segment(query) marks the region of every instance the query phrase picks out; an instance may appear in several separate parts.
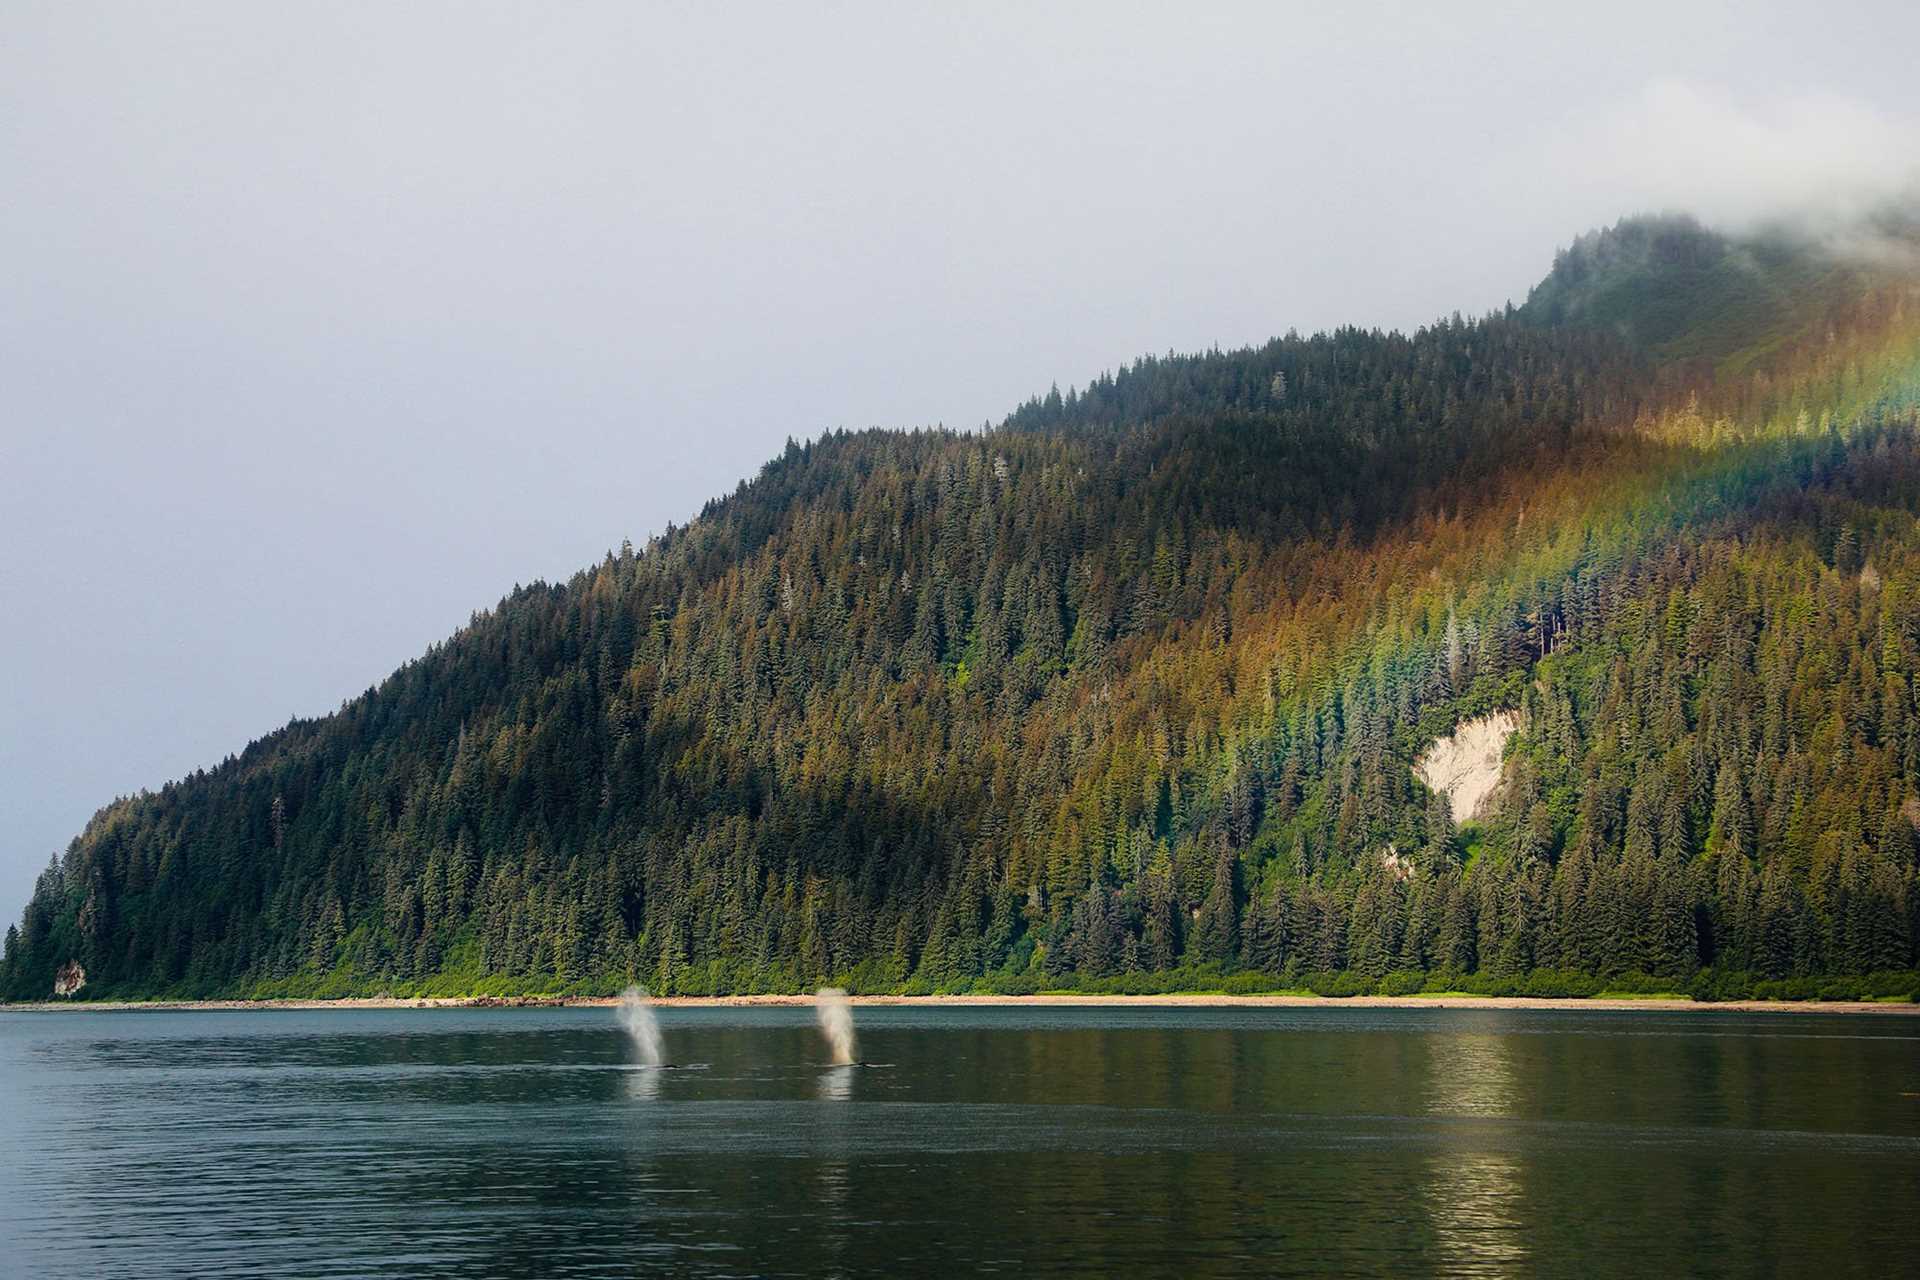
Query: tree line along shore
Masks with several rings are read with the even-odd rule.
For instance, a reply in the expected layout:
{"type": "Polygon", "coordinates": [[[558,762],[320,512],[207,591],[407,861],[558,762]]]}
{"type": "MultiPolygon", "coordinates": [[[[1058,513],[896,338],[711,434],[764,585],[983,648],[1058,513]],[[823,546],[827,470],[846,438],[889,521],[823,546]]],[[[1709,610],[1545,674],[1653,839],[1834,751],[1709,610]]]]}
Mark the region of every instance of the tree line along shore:
{"type": "MultiPolygon", "coordinates": [[[[860,1007],[1241,1008],[1364,1008],[1663,1012],[1920,1014],[1920,1002],[1904,999],[1795,1001],[1761,1000],[1700,1001],[1685,997],[1654,997],[1608,994],[1577,999],[1478,996],[1466,993],[1337,997],[1302,994],[1232,995],[1221,993],[1173,993],[1154,995],[1044,993],[1027,996],[979,995],[855,995],[846,999],[860,1007]]],[[[0,1004],[0,1013],[328,1010],[615,1008],[620,1004],[618,996],[535,996],[404,997],[385,996],[312,999],[100,1001],[21,1002],[0,1004]]],[[[816,997],[797,993],[704,997],[678,996],[653,999],[661,1007],[811,1007],[816,997]]]]}

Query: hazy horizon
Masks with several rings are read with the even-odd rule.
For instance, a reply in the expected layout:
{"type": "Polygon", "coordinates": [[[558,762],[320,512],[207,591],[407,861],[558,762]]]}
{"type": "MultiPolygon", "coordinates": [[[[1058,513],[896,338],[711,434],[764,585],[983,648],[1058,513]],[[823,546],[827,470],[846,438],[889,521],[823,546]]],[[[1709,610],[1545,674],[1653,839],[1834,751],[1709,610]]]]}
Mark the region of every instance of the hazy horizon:
{"type": "Polygon", "coordinates": [[[1327,14],[1224,5],[1198,14],[1111,6],[687,10],[677,6],[184,6],[165,10],[15,3],[0,19],[0,156],[16,196],[0,209],[0,594],[12,605],[0,645],[0,914],[16,921],[36,873],[105,802],[212,765],[295,716],[324,715],[527,581],[564,579],[608,550],[686,521],[795,438],[839,427],[981,426],[1052,385],[1080,385],[1145,353],[1237,347],[1344,324],[1400,329],[1521,300],[1573,235],[1642,210],[1685,209],[1719,225],[1846,207],[1893,189],[1920,149],[1920,109],[1905,79],[1920,16],[1905,6],[1616,8],[1604,24],[1513,6],[1327,14]]]}

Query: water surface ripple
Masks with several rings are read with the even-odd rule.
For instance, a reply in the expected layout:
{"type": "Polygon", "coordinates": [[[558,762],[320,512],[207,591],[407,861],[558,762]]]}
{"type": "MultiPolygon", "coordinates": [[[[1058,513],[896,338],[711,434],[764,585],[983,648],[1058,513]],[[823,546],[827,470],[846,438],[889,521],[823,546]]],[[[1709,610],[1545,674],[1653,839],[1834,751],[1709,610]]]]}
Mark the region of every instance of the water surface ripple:
{"type": "Polygon", "coordinates": [[[1389,1275],[1920,1275],[1909,1223],[1920,1196],[1920,1020],[1831,1015],[1384,1009],[906,1008],[858,1009],[860,1052],[877,1067],[832,1067],[807,1008],[661,1009],[668,1071],[638,1068],[631,1040],[608,1009],[0,1014],[0,1254],[8,1274],[91,1276],[799,1276],[857,1274],[1389,1275]]]}

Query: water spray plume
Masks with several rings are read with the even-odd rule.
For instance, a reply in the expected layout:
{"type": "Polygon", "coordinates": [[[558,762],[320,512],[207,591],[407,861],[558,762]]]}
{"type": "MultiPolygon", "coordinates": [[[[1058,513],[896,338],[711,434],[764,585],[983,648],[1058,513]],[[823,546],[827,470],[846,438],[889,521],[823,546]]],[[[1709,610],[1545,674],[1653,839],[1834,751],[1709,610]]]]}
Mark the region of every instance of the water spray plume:
{"type": "Polygon", "coordinates": [[[846,992],[838,988],[823,988],[818,991],[816,999],[816,1016],[821,1032],[829,1047],[834,1065],[854,1065],[857,1049],[851,1011],[846,992]]]}
{"type": "Polygon", "coordinates": [[[630,1037],[639,1060],[644,1066],[656,1068],[662,1065],[664,1059],[662,1038],[654,1012],[644,988],[634,985],[627,988],[622,994],[618,1008],[619,1021],[630,1037]]]}

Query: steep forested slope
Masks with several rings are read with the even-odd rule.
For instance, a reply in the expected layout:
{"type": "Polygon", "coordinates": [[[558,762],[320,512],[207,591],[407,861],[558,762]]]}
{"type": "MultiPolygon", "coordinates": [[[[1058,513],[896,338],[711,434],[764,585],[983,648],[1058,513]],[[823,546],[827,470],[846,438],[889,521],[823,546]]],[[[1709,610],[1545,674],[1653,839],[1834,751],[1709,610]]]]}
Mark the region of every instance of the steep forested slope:
{"type": "Polygon", "coordinates": [[[86,994],[589,988],[640,978],[667,992],[787,989],[833,979],[872,989],[1302,982],[1339,991],[1434,982],[1565,990],[1618,984],[1719,989],[1913,968],[1920,777],[1920,301],[1896,234],[1876,255],[1845,255],[1783,234],[1737,243],[1686,222],[1640,219],[1575,243],[1523,309],[1400,335],[1347,330],[1238,352],[1144,360],[1079,392],[1032,401],[991,433],[836,433],[788,451],[689,525],[558,584],[527,587],[329,718],[291,723],[215,769],[105,808],[44,875],[0,971],[11,998],[43,998],[68,960],[85,968],[86,994]],[[1466,717],[1501,708],[1522,713],[1491,819],[1459,830],[1410,769],[1421,747],[1466,717]]]}

